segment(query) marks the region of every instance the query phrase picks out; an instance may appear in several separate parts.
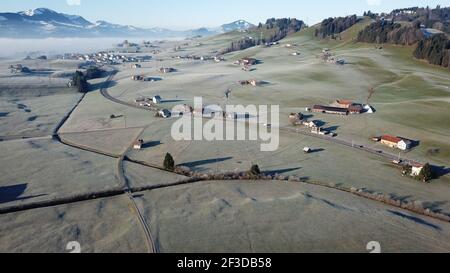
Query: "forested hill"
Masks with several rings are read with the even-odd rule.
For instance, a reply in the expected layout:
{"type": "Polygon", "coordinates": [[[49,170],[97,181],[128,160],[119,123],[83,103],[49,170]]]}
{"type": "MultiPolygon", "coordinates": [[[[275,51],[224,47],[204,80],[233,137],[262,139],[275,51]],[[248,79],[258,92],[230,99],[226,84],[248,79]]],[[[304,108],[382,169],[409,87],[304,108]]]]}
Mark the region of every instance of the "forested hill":
{"type": "Polygon", "coordinates": [[[251,28],[247,30],[248,35],[246,38],[232,42],[230,46],[224,49],[221,53],[224,54],[235,51],[242,50],[258,45],[262,45],[278,41],[284,38],[289,35],[297,32],[306,26],[303,21],[292,18],[284,18],[278,19],[272,18],[267,20],[265,24],[260,23],[257,27],[251,28]]]}
{"type": "Polygon", "coordinates": [[[426,60],[432,64],[438,65],[450,68],[449,62],[450,50],[450,43],[449,39],[450,33],[450,8],[442,8],[439,6],[434,9],[413,7],[405,9],[397,9],[388,14],[374,14],[369,11],[365,14],[375,20],[373,23],[368,26],[358,34],[357,41],[361,42],[383,44],[387,43],[401,45],[415,45],[416,49],[414,55],[417,58],[426,60]]]}
{"type": "Polygon", "coordinates": [[[447,35],[443,34],[438,34],[426,39],[419,41],[419,42],[414,52],[414,56],[419,59],[429,60],[428,62],[435,65],[439,65],[450,69],[450,41],[447,35]]]}
{"type": "Polygon", "coordinates": [[[329,18],[322,21],[320,25],[315,31],[315,36],[318,37],[323,38],[330,37],[335,40],[337,34],[339,34],[344,31],[351,27],[360,21],[356,14],[351,16],[334,18],[329,18]]]}
{"type": "Polygon", "coordinates": [[[424,32],[420,26],[420,23],[415,23],[414,25],[410,23],[397,23],[391,20],[381,20],[371,24],[359,33],[357,39],[359,42],[374,43],[382,44],[387,43],[397,44],[404,45],[412,45],[425,38],[424,32]]]}

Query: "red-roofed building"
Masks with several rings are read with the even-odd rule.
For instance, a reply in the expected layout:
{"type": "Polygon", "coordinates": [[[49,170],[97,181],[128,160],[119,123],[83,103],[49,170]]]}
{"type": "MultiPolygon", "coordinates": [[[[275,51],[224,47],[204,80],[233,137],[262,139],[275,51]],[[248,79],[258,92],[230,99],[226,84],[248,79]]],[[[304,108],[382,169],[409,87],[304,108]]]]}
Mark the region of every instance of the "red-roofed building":
{"type": "Polygon", "coordinates": [[[389,135],[385,135],[381,137],[381,143],[388,146],[392,148],[397,148],[401,150],[406,150],[410,149],[411,145],[411,141],[397,137],[389,135]]]}

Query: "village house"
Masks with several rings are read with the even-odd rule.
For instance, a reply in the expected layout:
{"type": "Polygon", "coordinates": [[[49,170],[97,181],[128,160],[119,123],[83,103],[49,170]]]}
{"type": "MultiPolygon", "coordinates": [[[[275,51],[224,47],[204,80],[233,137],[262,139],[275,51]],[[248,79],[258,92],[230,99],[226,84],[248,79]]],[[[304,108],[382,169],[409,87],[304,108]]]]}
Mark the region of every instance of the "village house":
{"type": "Polygon", "coordinates": [[[158,95],[152,98],[153,103],[158,104],[160,104],[162,100],[160,96],[158,95]]]}
{"type": "Polygon", "coordinates": [[[316,113],[333,114],[343,115],[347,115],[349,114],[349,110],[345,108],[334,107],[330,106],[318,105],[314,105],[312,109],[312,111],[316,113]]]}
{"type": "Polygon", "coordinates": [[[138,150],[139,150],[142,148],[144,141],[142,139],[138,139],[140,140],[135,141],[133,145],[133,149],[138,150]]]}

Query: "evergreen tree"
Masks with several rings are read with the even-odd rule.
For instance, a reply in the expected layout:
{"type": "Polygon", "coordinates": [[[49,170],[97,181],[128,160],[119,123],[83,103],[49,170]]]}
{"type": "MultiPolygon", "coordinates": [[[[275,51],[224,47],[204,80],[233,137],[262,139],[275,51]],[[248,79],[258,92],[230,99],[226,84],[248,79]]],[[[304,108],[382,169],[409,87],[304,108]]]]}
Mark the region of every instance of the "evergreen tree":
{"type": "Polygon", "coordinates": [[[172,171],[175,169],[175,163],[173,158],[171,154],[169,153],[166,154],[166,155],[163,163],[164,169],[172,171]]]}

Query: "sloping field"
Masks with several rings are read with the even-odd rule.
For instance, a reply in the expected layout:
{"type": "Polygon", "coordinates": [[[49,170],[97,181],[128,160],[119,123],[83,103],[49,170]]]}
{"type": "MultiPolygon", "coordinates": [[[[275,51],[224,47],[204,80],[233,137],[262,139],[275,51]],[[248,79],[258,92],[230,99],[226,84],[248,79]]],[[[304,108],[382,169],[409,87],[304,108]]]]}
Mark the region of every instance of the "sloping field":
{"type": "Polygon", "coordinates": [[[367,242],[380,241],[383,252],[448,252],[450,248],[450,241],[441,239],[447,237],[450,232],[449,224],[421,217],[374,202],[333,190],[300,184],[265,182],[211,182],[151,191],[143,195],[142,201],[145,206],[145,217],[158,241],[158,247],[161,252],[247,252],[252,253],[271,252],[366,252],[367,242]]]}
{"type": "Polygon", "coordinates": [[[82,253],[122,253],[147,252],[142,232],[129,200],[125,195],[119,197],[109,198],[53,207],[10,214],[0,215],[0,252],[29,253],[68,253],[72,250],[66,250],[68,242],[76,241],[80,243],[82,253]]]}
{"type": "Polygon", "coordinates": [[[116,177],[116,159],[106,157],[63,145],[50,139],[43,139],[39,140],[17,141],[0,142],[0,163],[2,176],[0,178],[0,208],[46,200],[111,189],[121,185],[116,177]]]}

